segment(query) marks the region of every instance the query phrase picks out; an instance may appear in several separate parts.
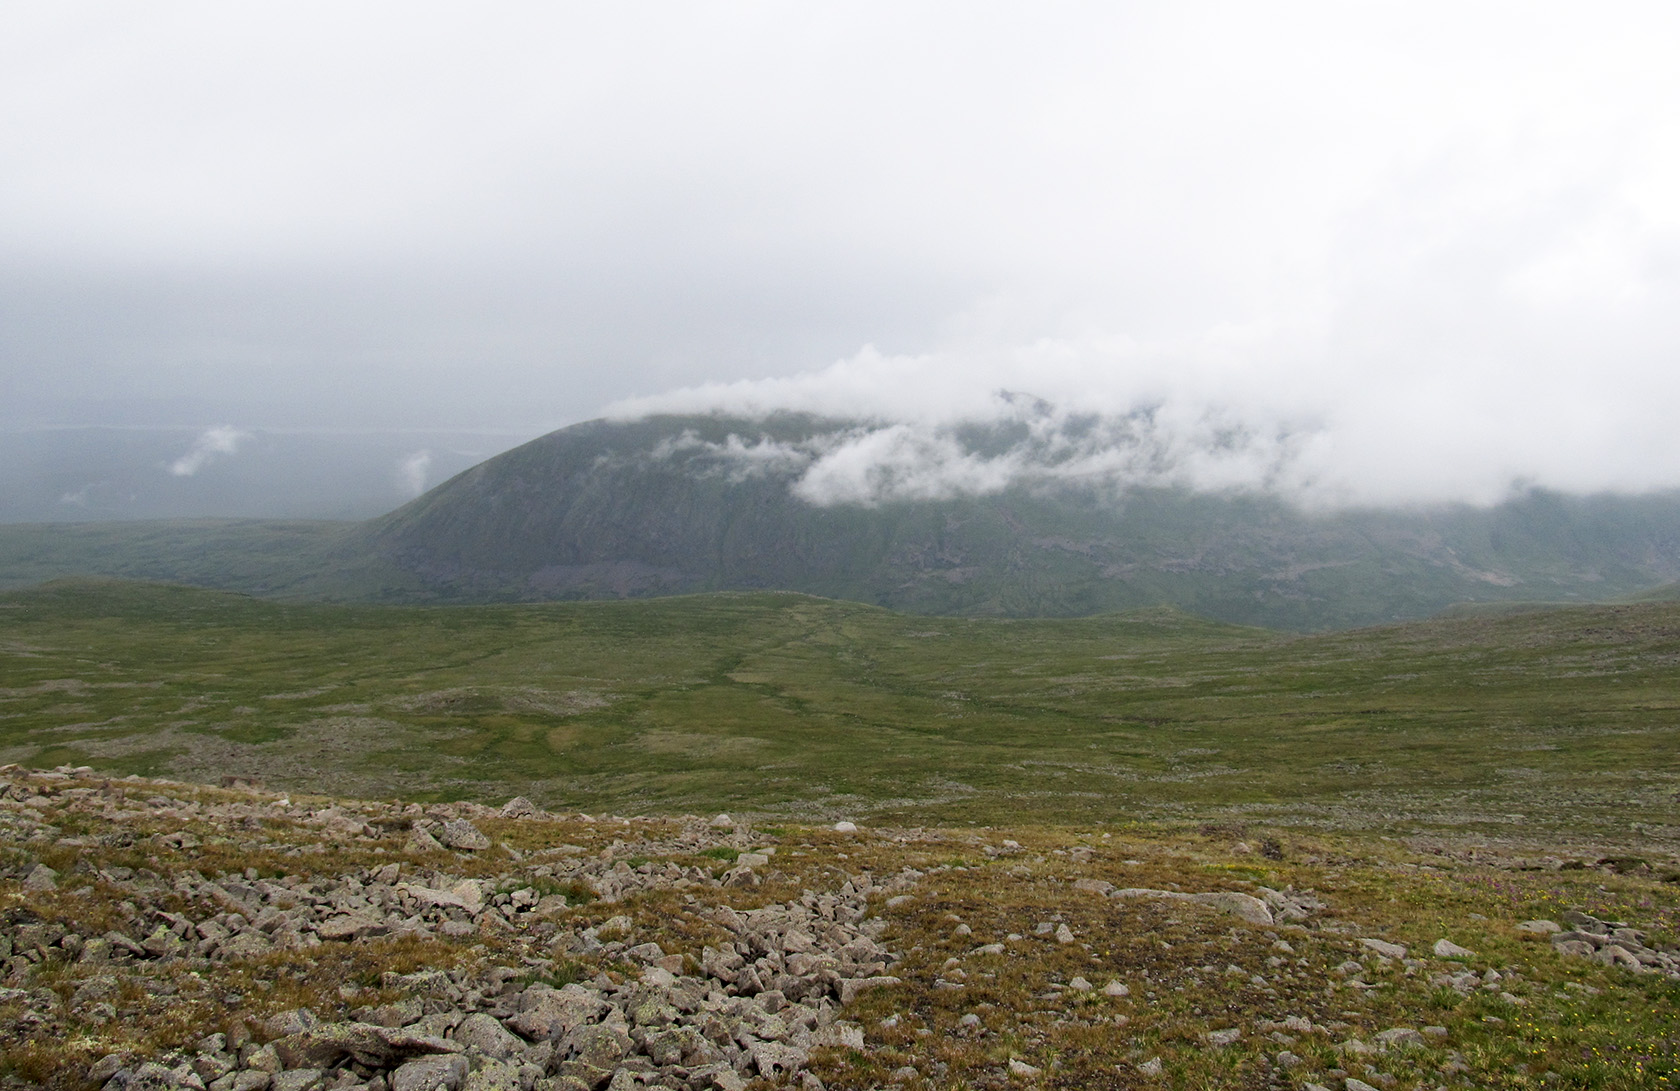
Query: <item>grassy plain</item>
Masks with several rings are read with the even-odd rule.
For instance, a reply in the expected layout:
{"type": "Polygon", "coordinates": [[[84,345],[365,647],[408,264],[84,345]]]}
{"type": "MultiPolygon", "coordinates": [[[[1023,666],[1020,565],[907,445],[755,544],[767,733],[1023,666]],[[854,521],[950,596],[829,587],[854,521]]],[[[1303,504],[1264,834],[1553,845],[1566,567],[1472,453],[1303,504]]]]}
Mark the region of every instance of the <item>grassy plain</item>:
{"type": "MultiPolygon", "coordinates": [[[[1674,1085],[1678,991],[1673,981],[1560,954],[1516,925],[1577,910],[1631,923],[1668,950],[1679,944],[1680,603],[1471,611],[1424,622],[1306,637],[1218,624],[1162,609],[1069,620],[933,619],[792,594],[725,594],[627,602],[468,607],[294,605],[166,585],[72,580],[0,594],[0,761],[212,782],[227,772],[262,777],[267,818],[255,824],[179,814],[154,792],[222,805],[245,797],[221,789],[37,776],[1,803],[56,830],[0,844],[0,910],[74,924],[123,895],[85,878],[113,865],[155,872],[164,892],[178,873],[256,870],[314,881],[392,862],[440,887],[463,875],[508,885],[555,856],[646,871],[674,863],[722,874],[742,847],[780,848],[761,888],[704,888],[697,904],[654,886],[613,903],[583,899],[558,917],[564,935],[623,913],[666,950],[693,955],[714,938],[697,905],[764,905],[864,873],[922,873],[912,900],[878,901],[903,985],[867,993],[846,1011],[866,1028],[868,1048],[817,1053],[812,1063],[828,1087],[1297,1088],[1358,1078],[1381,1088],[1631,1089],[1674,1085]],[[310,822],[354,803],[314,795],[496,803],[521,793],[562,814],[540,822],[480,817],[496,848],[478,855],[414,849],[401,829],[336,841],[310,822]],[[1305,924],[1253,930],[1205,906],[1106,899],[1074,885],[1079,879],[1174,890],[1316,890],[1326,907],[1305,924]],[[723,810],[751,822],[713,834],[731,849],[671,854],[672,818],[603,821],[599,813],[672,815],[723,810]],[[1439,1031],[1414,1048],[1363,1051],[1395,1026],[1439,1031]],[[61,891],[29,892],[22,880],[38,860],[66,877],[61,891]],[[93,813],[112,788],[129,790],[146,808],[93,813]],[[1392,963],[1361,942],[1371,936],[1408,947],[1412,960],[1392,963]],[[1474,957],[1429,955],[1439,937],[1470,947],[1474,957]],[[1443,987],[1439,973],[1483,974],[1472,988],[1443,987]],[[864,823],[854,836],[814,824],[841,816],[864,823]],[[1051,922],[1067,924],[1076,943],[1039,934],[1051,922]]],[[[7,992],[0,1076],[70,1086],[106,1051],[148,1056],[193,1042],[236,991],[256,1018],[305,1002],[330,1019],[386,996],[383,971],[566,954],[527,935],[486,931],[455,940],[335,942],[211,967],[156,963],[169,988],[119,996],[116,1021],[90,1023],[75,998],[93,968],[52,955],[13,977],[57,990],[47,1023],[24,1021],[25,992],[7,992]]],[[[634,973],[609,960],[587,972],[634,973]]]]}
{"type": "Polygon", "coordinates": [[[1162,608],[1073,620],[933,619],[792,594],[724,594],[626,602],[435,608],[282,604],[198,589],[107,581],[66,581],[0,595],[0,760],[212,781],[225,772],[255,774],[272,787],[356,796],[495,802],[522,793],[548,807],[630,814],[735,811],[799,818],[933,823],[1230,822],[1389,832],[1433,831],[1665,845],[1680,841],[1680,603],[1655,603],[1484,613],[1326,635],[1296,636],[1207,622],[1162,608]]]}

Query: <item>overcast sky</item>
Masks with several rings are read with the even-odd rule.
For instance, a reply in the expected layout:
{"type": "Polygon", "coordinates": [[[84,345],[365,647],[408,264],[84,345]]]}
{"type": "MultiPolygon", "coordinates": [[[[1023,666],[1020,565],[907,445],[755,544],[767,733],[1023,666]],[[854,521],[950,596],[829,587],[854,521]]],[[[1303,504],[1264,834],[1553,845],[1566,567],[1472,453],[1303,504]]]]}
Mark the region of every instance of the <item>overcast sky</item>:
{"type": "Polygon", "coordinates": [[[1236,432],[1293,453],[1295,485],[1353,499],[1496,498],[1517,481],[1584,489],[1680,486],[1680,7],[1671,3],[1291,3],[783,4],[53,3],[0,7],[0,428],[119,424],[255,431],[286,428],[453,429],[532,434],[606,412],[783,405],[867,414],[915,428],[998,411],[997,389],[1028,391],[1070,412],[1121,414],[1148,404],[1185,435],[1236,432]]]}

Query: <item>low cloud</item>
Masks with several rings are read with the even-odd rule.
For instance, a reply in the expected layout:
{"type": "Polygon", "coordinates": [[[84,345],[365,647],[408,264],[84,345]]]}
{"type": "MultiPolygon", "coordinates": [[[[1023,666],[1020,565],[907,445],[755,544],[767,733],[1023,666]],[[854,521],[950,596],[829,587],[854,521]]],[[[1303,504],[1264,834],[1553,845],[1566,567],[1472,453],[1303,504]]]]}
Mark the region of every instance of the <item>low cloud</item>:
{"type": "Polygon", "coordinates": [[[240,445],[251,437],[250,433],[228,426],[219,426],[208,429],[198,437],[189,451],[168,465],[168,472],[177,477],[191,477],[221,456],[230,456],[236,453],[240,445]]]}
{"type": "Polygon", "coordinates": [[[777,412],[803,412],[846,423],[846,427],[790,455],[745,429],[719,452],[744,467],[799,457],[789,488],[814,504],[858,504],[993,493],[1009,487],[1175,485],[1202,490],[1261,490],[1313,508],[1499,501],[1524,488],[1635,493],[1680,487],[1680,447],[1668,415],[1680,391],[1680,373],[1662,362],[1680,349],[1680,330],[1665,309],[1680,300],[1680,280],[1653,272],[1617,322],[1583,323],[1574,306],[1536,297],[1557,271],[1522,282],[1520,291],[1485,270],[1453,278],[1461,248],[1446,245],[1417,259],[1416,275],[1379,283],[1351,279],[1319,314],[1301,313],[1293,322],[1216,326],[1195,334],[1148,339],[1099,333],[1019,340],[981,315],[969,323],[983,331],[922,354],[888,354],[869,347],[827,366],[788,376],[694,386],[612,404],[606,415],[623,420],[661,413],[764,417],[777,412]]]}
{"type": "MultiPolygon", "coordinates": [[[[898,501],[938,500],[996,493],[1015,486],[1097,488],[1115,492],[1137,485],[1176,485],[1207,489],[1303,489],[1300,455],[1316,438],[1274,426],[1263,431],[1248,423],[1205,412],[1189,420],[1173,407],[1152,405],[1121,414],[1074,412],[1036,397],[996,390],[984,401],[982,413],[972,410],[951,419],[923,416],[896,422],[874,413],[862,422],[840,422],[799,442],[732,433],[721,443],[702,440],[692,429],[662,443],[650,454],[657,459],[683,458],[690,473],[739,481],[770,476],[785,479],[793,493],[812,504],[873,506],[898,501]]],[[[711,406],[713,411],[760,415],[763,407],[711,406]]]]}
{"type": "Polygon", "coordinates": [[[424,449],[415,452],[400,460],[397,470],[399,485],[410,497],[417,497],[425,491],[433,459],[431,452],[424,449]]]}

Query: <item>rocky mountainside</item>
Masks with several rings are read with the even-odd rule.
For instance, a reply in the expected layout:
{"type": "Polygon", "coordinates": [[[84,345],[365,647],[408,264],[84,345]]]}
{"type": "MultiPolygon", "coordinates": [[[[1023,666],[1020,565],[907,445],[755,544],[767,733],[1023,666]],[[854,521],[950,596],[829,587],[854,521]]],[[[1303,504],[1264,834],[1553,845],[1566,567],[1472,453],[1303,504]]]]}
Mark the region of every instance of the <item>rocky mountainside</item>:
{"type": "Polygon", "coordinates": [[[770,1088],[1196,1086],[1413,1087],[1463,1079],[1493,1087],[1518,1064],[1572,1086],[1633,1087],[1675,1071],[1671,980],[1680,978],[1670,871],[1627,857],[1521,855],[1495,848],[1308,839],[1280,830],[869,829],[758,826],[728,817],[644,818],[544,813],[520,798],[492,807],[285,797],[233,779],[221,789],[69,768],[37,772],[0,768],[0,1087],[102,1088],[106,1091],[739,1091],[770,1088]],[[1566,925],[1520,915],[1531,904],[1550,905],[1566,925]],[[1599,904],[1638,906],[1643,920],[1618,920],[1599,904]]]}

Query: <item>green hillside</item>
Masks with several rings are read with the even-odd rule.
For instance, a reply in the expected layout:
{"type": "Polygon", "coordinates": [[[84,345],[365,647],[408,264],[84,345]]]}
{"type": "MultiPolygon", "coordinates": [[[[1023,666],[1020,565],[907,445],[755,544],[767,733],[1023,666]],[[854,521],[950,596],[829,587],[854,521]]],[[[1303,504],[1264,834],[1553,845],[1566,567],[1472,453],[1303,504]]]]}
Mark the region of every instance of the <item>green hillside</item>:
{"type": "Polygon", "coordinates": [[[63,763],[211,781],[226,773],[255,773],[273,786],[376,797],[503,799],[521,793],[552,807],[625,813],[741,810],[798,816],[951,821],[1226,820],[1354,828],[1548,832],[1579,837],[1671,839],[1673,803],[1680,781],[1680,605],[1658,604],[1524,611],[1299,638],[1214,623],[1163,608],[1064,620],[933,619],[793,594],[720,594],[625,602],[443,608],[278,604],[230,594],[144,584],[67,582],[0,596],[5,687],[0,693],[0,759],[50,767],[63,763]]]}

